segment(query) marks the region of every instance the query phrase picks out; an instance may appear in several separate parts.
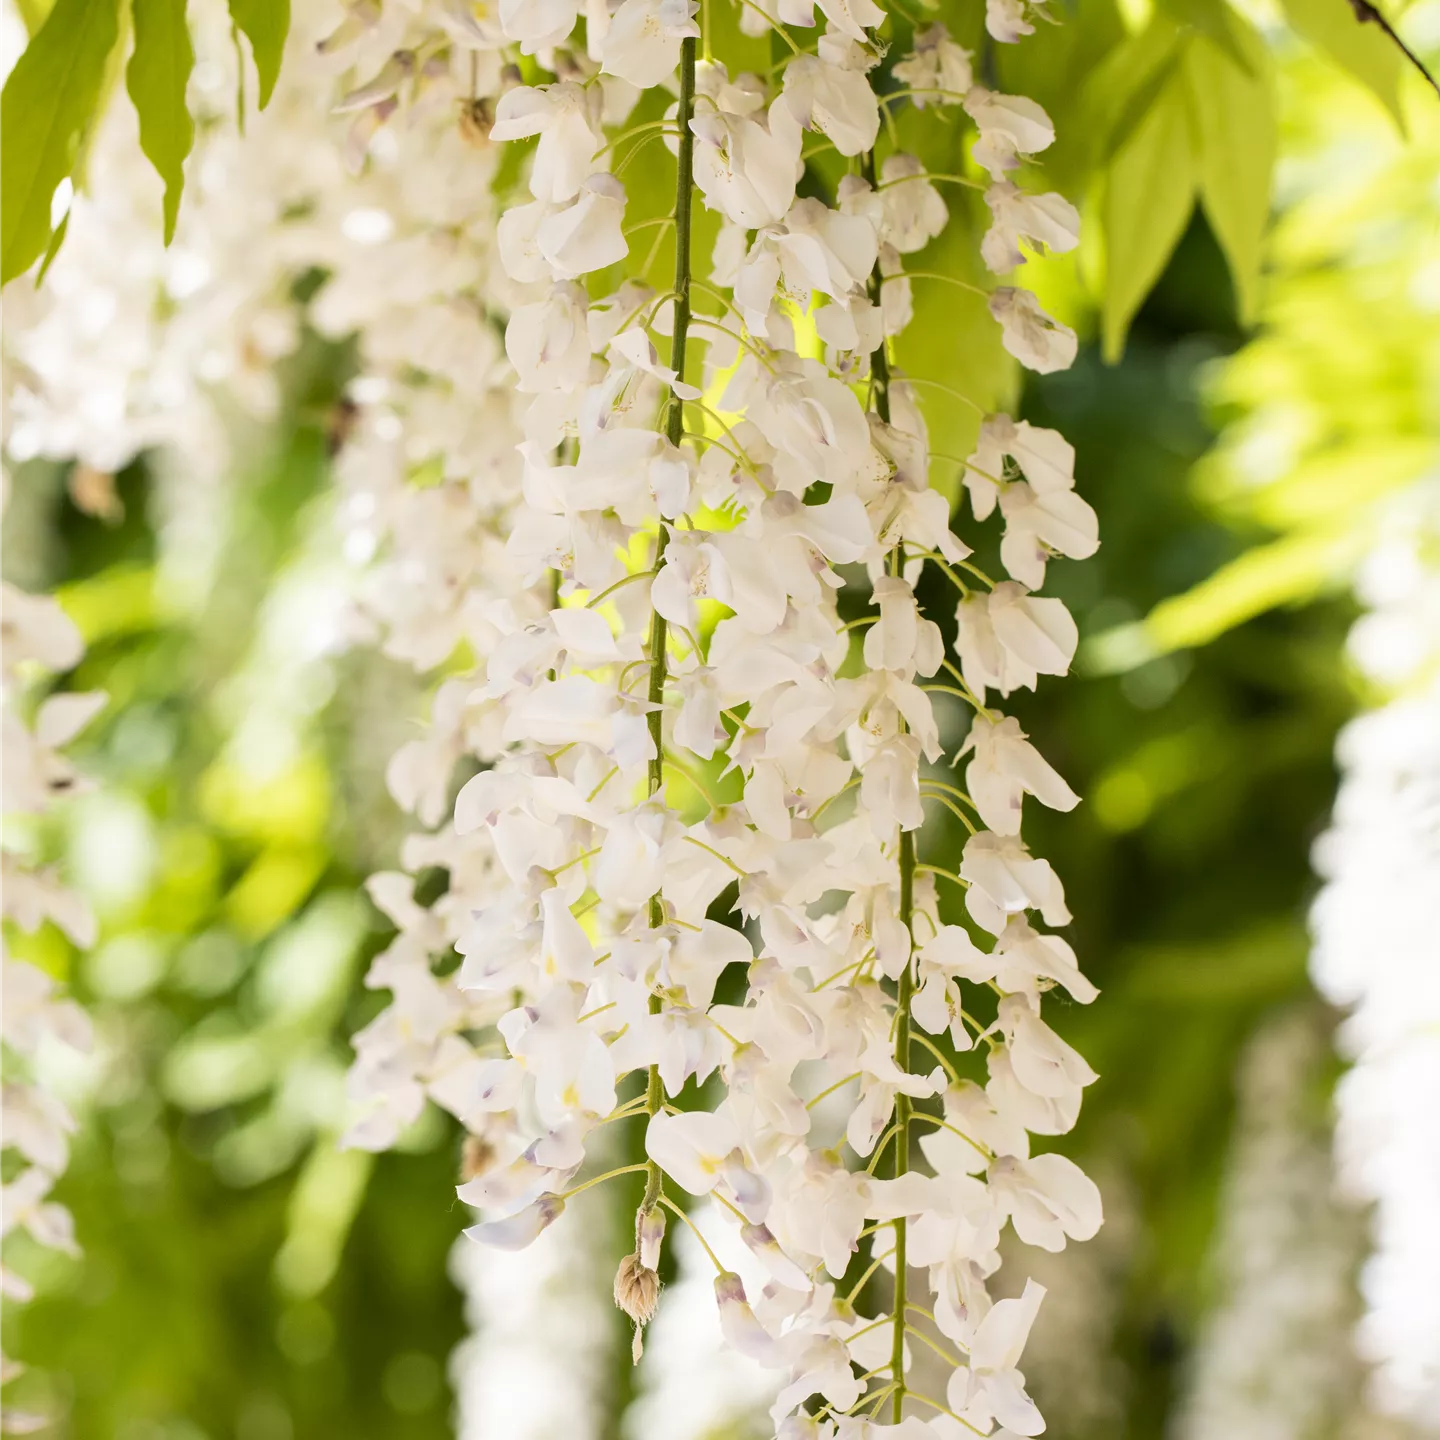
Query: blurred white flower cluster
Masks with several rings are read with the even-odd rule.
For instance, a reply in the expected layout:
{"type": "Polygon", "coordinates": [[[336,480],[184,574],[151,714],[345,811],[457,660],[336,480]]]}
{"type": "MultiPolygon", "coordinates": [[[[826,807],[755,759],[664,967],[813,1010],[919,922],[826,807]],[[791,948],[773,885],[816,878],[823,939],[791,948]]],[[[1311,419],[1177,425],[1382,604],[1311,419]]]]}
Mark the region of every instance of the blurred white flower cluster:
{"type": "MultiPolygon", "coordinates": [[[[56,802],[80,792],[85,783],[61,751],[106,703],[103,694],[56,691],[39,702],[29,723],[23,718],[27,693],[40,678],[74,669],[84,650],[79,632],[52,597],[29,594],[0,581],[0,684],[3,688],[3,813],[6,824],[0,861],[0,916],[26,934],[52,922],[79,948],[88,948],[95,939],[95,921],[84,898],[67,888],[54,867],[37,864],[33,851],[35,836],[23,828],[56,802]]],[[[0,1188],[0,1237],[23,1231],[42,1246],[77,1253],[73,1224],[68,1210],[47,1197],[67,1163],[75,1120],[45,1078],[46,1062],[55,1046],[88,1051],[92,1039],[89,1019],[51,974],[9,954],[0,940],[0,1039],[6,1050],[6,1076],[0,1096],[0,1141],[19,1163],[0,1188]]],[[[0,1430],[18,1434],[50,1425],[50,1418],[0,1410],[0,1430]]],[[[0,1293],[12,1301],[29,1299],[33,1289],[20,1272],[0,1267],[0,1293]]],[[[0,1356],[0,1383],[11,1378],[18,1369],[0,1356]]]]}
{"type": "Polygon", "coordinates": [[[466,1295],[466,1317],[472,1332],[452,1354],[450,1366],[457,1407],[456,1440],[599,1440],[606,1431],[608,1384],[613,1368],[607,1345],[611,1305],[605,1259],[595,1239],[613,1229],[604,1213],[604,1197],[592,1194],[577,1202],[573,1210],[525,1252],[487,1252],[461,1236],[452,1252],[451,1273],[466,1295]]]}
{"type": "Polygon", "coordinates": [[[1354,1316],[1353,1270],[1360,1253],[1359,1216],[1334,1197],[1327,1118],[1321,1101],[1328,1026],[1314,1006],[1280,1012],[1260,1026],[1244,1053],[1237,1078],[1236,1117],[1212,1251],[1214,1303],[1207,1313],[1193,1353],[1176,1431],[1177,1440],[1311,1440],[1322,1435],[1370,1433],[1338,1427],[1335,1419],[1352,1407],[1360,1371],[1348,1333],[1354,1316]]]}
{"type": "Polygon", "coordinates": [[[1375,1250],[1361,1279],[1367,1309],[1359,1331],[1360,1352],[1374,1364],[1377,1407],[1440,1433],[1440,1170],[1440,966],[1440,486],[1432,476],[1387,503],[1376,547],[1361,571],[1356,591],[1369,610],[1351,630],[1350,653],[1366,678],[1394,699],[1348,724],[1337,745],[1342,777],[1331,827],[1315,847],[1315,864],[1326,883],[1314,906],[1312,974],[1323,995],[1351,1012],[1340,1030],[1340,1045],[1352,1064],[1338,1090],[1337,1157],[1342,1182],[1355,1197],[1374,1202],[1375,1250]]]}

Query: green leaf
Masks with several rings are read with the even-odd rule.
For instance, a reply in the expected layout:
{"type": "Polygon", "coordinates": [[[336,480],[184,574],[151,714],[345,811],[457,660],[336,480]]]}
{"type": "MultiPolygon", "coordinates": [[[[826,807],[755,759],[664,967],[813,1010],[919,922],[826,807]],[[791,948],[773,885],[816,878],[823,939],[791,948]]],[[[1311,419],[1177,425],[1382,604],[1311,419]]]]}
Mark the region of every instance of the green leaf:
{"type": "Polygon", "coordinates": [[[1133,134],[1167,83],[1177,61],[1182,33],[1180,27],[1167,17],[1158,15],[1143,31],[1116,47],[1092,73],[1085,84],[1084,125],[1091,138],[1094,165],[1102,165],[1133,134]]]}
{"type": "Polygon", "coordinates": [[[1200,193],[1209,222],[1227,258],[1234,283],[1238,315],[1242,324],[1253,324],[1257,305],[1263,242],[1269,216],[1271,185],[1278,141],[1274,88],[1267,48],[1258,33],[1236,14],[1227,21],[1232,31],[1232,46],[1222,50],[1205,38],[1197,38],[1188,46],[1183,65],[1197,142],[1200,193]],[[1242,49],[1248,62],[1243,69],[1233,62],[1232,49],[1242,49]]]}
{"type": "Polygon", "coordinates": [[[187,83],[194,64],[194,54],[186,23],[186,0],[133,0],[135,47],[126,72],[126,85],[139,119],[140,145],[165,184],[164,213],[164,241],[167,246],[173,238],[184,181],[183,163],[193,145],[194,126],[186,104],[187,83]]]}
{"type": "Polygon", "coordinates": [[[1106,175],[1103,220],[1106,250],[1106,279],[1102,310],[1103,349],[1106,360],[1113,363],[1121,355],[1129,323],[1163,270],[1190,217],[1196,181],[1191,130],[1183,84],[1177,80],[1165,86],[1133,134],[1117,150],[1106,175]]]}
{"type": "Polygon", "coordinates": [[[94,117],[103,88],[107,59],[118,36],[118,0],[60,0],[15,65],[0,98],[0,285],[11,280],[45,252],[51,237],[51,202],[57,188],[72,172],[80,140],[94,117]]]}
{"type": "Polygon", "coordinates": [[[1229,56],[1234,64],[1247,73],[1252,69],[1253,57],[1239,41],[1232,20],[1235,14],[1223,0],[1160,0],[1160,7],[1180,24],[1208,38],[1229,56]]]}
{"type": "Polygon", "coordinates": [[[28,36],[34,36],[41,27],[50,10],[49,0],[17,0],[17,6],[28,36]]]}
{"type": "Polygon", "coordinates": [[[54,230],[36,273],[35,288],[40,288],[51,265],[58,254],[68,231],[68,224],[71,212],[68,208],[59,224],[54,230]]]}
{"type": "Polygon", "coordinates": [[[1376,26],[1359,22],[1348,0],[1282,0],[1286,15],[1294,29],[1370,90],[1390,112],[1403,131],[1404,123],[1399,94],[1399,80],[1403,62],[1398,49],[1376,26]]]}
{"type": "Polygon", "coordinates": [[[1131,622],[1091,637],[1082,651],[1082,664],[1090,674],[1123,673],[1176,650],[1200,647],[1257,616],[1277,607],[1305,603],[1345,582],[1374,539],[1373,524],[1364,518],[1311,528],[1247,550],[1189,590],[1160,602],[1141,622],[1131,622]]]}
{"type": "Polygon", "coordinates": [[[259,108],[263,110],[268,103],[278,77],[290,23],[290,0],[229,0],[229,13],[235,25],[249,39],[259,78],[259,108]]]}

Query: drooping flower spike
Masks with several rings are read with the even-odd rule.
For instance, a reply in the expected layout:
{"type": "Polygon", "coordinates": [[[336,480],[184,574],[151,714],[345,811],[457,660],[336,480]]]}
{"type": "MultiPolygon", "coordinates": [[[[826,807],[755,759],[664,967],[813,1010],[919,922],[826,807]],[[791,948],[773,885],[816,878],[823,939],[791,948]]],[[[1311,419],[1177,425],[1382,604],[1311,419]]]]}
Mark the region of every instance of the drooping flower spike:
{"type": "MultiPolygon", "coordinates": [[[[871,5],[823,5],[825,30],[766,78],[700,56],[695,6],[628,0],[609,17],[590,15],[585,55],[564,48],[579,12],[568,4],[502,7],[490,53],[538,55],[555,78],[517,87],[497,65],[492,141],[538,137],[527,184],[497,226],[520,480],[504,554],[515,587],[476,683],[447,700],[487,767],[461,790],[446,846],[480,846],[501,884],[458,916],[462,1007],[437,1028],[467,1047],[489,1014],[505,1054],[463,1063],[449,1101],[480,1137],[460,1196],[482,1213],[473,1238],[510,1247],[542,1232],[573,1194],[609,1183],[587,1160],[602,1126],[645,1124],[644,1184],[633,1254],[617,1257],[616,1299],[640,1328],[653,1314],[664,1214],[686,1220],[687,1196],[709,1196],[771,1279],[751,1288],[717,1262],[716,1299],[728,1343],[776,1372],[776,1428],[827,1434],[883,1415],[920,1435],[1041,1427],[1017,1366],[1042,1290],[993,1305],[986,1292],[1002,1228],[1052,1250],[1099,1227],[1099,1193],[1068,1159],[1031,1152],[1031,1137],[1068,1130],[1094,1072],[1041,1018],[1042,994],[1057,982],[1085,1004],[1096,997],[1065,941],[1031,925],[1069,922],[1060,881],[1021,839],[1024,798],[1065,811],[1078,798],[992,700],[1068,669],[1075,631],[1060,602],[1035,595],[1052,556],[1086,557],[1097,545],[1093,512],[1074,493],[1069,449],[1058,436],[994,415],[965,473],[978,515],[1001,509],[1008,580],[978,578],[929,475],[926,429],[890,348],[911,310],[904,260],[944,229],[946,204],[918,162],[880,144],[884,12],[871,5]],[[645,88],[669,92],[657,136],[675,158],[674,204],[653,237],[629,217],[624,172],[647,127],[619,133],[645,88]],[[796,192],[806,131],[853,162],[832,203],[796,192]],[[952,784],[934,695],[950,690],[971,709],[964,791],[952,784]],[[954,871],[923,858],[925,816],[943,804],[972,832],[954,871]],[[943,1396],[916,1392],[907,1359],[916,1328],[955,1359],[943,1396]],[[932,565],[959,591],[954,657],[918,595],[932,565]],[[872,611],[856,625],[841,621],[842,566],[866,570],[872,611]],[[969,926],[941,926],[936,879],[964,888],[969,926]],[[697,204],[721,217],[720,242],[708,258],[693,243],[697,204]],[[984,1057],[984,1084],[965,1079],[939,1043],[984,1057]],[[719,1076],[719,1102],[695,1110],[692,1085],[719,1076]],[[748,980],[739,1000],[716,1000],[726,970],[748,980]],[[969,991],[1000,992],[985,1023],[969,991]],[[650,274],[668,253],[674,279],[656,291],[650,274]]],[[[983,260],[999,272],[1019,264],[1026,244],[1072,247],[1076,216],[1059,196],[1029,197],[1013,177],[1054,131],[1034,102],[974,87],[968,55],[936,27],[891,68],[921,105],[964,108],[994,219],[983,260]]],[[[1037,371],[1069,364],[1075,339],[1024,291],[1003,285],[989,297],[1006,348],[1037,371]]],[[[816,26],[809,6],[745,9],[744,28],[816,26]]],[[[990,29],[1007,42],[1029,31],[1024,7],[1000,8],[990,29]]],[[[424,930],[398,893],[402,935],[424,930]]]]}

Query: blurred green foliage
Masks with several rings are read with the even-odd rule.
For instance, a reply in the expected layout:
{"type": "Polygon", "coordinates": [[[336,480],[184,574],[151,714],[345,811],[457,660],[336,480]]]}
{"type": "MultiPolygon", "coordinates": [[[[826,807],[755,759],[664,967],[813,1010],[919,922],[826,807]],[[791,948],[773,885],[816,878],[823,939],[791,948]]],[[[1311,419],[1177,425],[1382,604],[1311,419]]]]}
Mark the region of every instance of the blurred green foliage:
{"type": "MultiPolygon", "coordinates": [[[[1077,448],[1079,489],[1099,511],[1104,548],[1086,565],[1054,564],[1052,587],[1077,614],[1084,673],[1017,700],[1014,712],[1087,803],[1071,816],[1028,815],[1035,844],[1066,880],[1080,960],[1105,993],[1093,1008],[1059,1005],[1057,1027],[1100,1071],[1070,1145],[1111,1179],[1117,1305],[1115,1414],[1094,1426],[1042,1395],[1056,1440],[1159,1440],[1206,1297],[1205,1259],[1229,1134],[1236,1055],[1265,1014],[1306,994],[1304,911],[1313,887],[1307,852],[1333,797],[1332,738],[1355,701],[1339,656],[1352,611],[1338,584],[1362,540],[1354,505],[1412,476],[1433,455],[1412,326],[1390,295],[1375,313],[1324,240],[1349,243],[1354,212],[1311,209],[1282,232],[1262,306],[1271,328],[1237,357],[1257,288],[1256,173],[1226,178],[1222,162],[1236,138],[1165,117],[1193,95],[1195,66],[1230,66],[1223,83],[1244,89],[1251,34],[1220,7],[1157,5],[1148,25],[1126,27],[1113,0],[1080,0],[1076,19],[989,63],[1053,110],[1061,137],[1048,167],[1060,186],[1106,185],[1107,245],[1039,268],[1039,288],[1093,332],[1074,370],[1031,383],[1021,413],[1062,430],[1077,448]],[[1227,480],[1216,431],[1268,400],[1323,414],[1276,485],[1242,492],[1227,480]],[[1170,146],[1178,151],[1169,203],[1145,234],[1120,219],[1170,146]],[[1128,78],[1118,97],[1095,79],[1109,67],[1128,78]]],[[[348,1037],[381,1002],[358,987],[366,960],[386,938],[357,889],[367,871],[390,861],[400,822],[366,770],[385,749],[360,729],[398,723],[410,686],[380,685],[391,713],[374,720],[374,659],[332,660],[332,694],[309,714],[287,766],[259,780],[237,762],[234,689],[252,655],[265,597],[315,533],[327,475],[325,419],[347,370],[345,354],[311,345],[287,378],[288,411],[228,491],[224,562],[202,610],[175,611],[158,583],[153,474],[143,461],[118,478],[124,520],[109,526],[76,510],[57,470],[27,466],[15,486],[31,544],[6,560],[15,578],[59,587],[92,647],[71,685],[112,695],[80,758],[104,787],[89,818],[132,861],[103,910],[102,942],[71,978],[97,1014],[112,1059],[58,1194],[74,1210],[84,1260],[34,1256],[41,1298],[6,1318],[6,1349],[31,1363],[74,1440],[385,1440],[450,1434],[444,1364],[463,1327],[445,1258],[463,1219],[451,1200],[456,1136],[432,1112],[397,1154],[373,1161],[332,1147],[348,1037]]],[[[971,345],[966,296],[921,297],[904,359],[968,392],[1003,399],[1017,379],[992,340],[971,345]]],[[[1364,39],[1346,60],[1381,102],[1293,60],[1283,142],[1395,101],[1395,70],[1364,39]]],[[[937,451],[965,454],[974,417],[943,402],[929,409],[937,451]]],[[[1384,212],[1420,173],[1403,163],[1346,203],[1384,212]]],[[[1294,0],[1296,25],[1335,49],[1335,18],[1320,0],[1294,0]]],[[[963,196],[945,253],[920,262],[942,269],[973,244],[963,196]]],[[[963,843],[938,813],[925,852],[942,861],[963,843]]],[[[669,203],[634,170],[636,221],[669,203]]],[[[34,951],[57,971],[74,961],[50,931],[34,951]]]]}
{"type": "MultiPolygon", "coordinates": [[[[19,531],[45,540],[7,558],[7,573],[57,587],[90,647],[69,685],[106,690],[112,700],[79,754],[101,789],[72,816],[72,840],[110,853],[100,889],[101,941],[78,963],[56,930],[41,931],[29,953],[69,977],[100,1025],[104,1086],[91,1100],[61,1194],[85,1240],[79,1262],[37,1251],[27,1268],[41,1280],[40,1298],[6,1318],[6,1347],[37,1366],[15,1386],[64,1417],[62,1432],[79,1437],[281,1439],[297,1435],[433,1436],[448,1433],[444,1361],[461,1334],[459,1298],[445,1278],[447,1253],[461,1220],[445,1203],[455,1165],[452,1144],[438,1120],[416,1137],[420,1154],[380,1158],[335,1149],[349,1036],[380,1003],[357,982],[384,934],[359,885],[380,858],[370,815],[380,797],[355,792],[358,698],[374,659],[338,664],[332,700],[299,729],[292,758],[272,775],[250,775],[232,741],[245,709],[235,692],[256,647],[268,593],[324,526],[328,463],[323,422],[347,368],[345,353],[310,345],[285,377],[289,408],[236,484],[223,490],[224,558],[197,614],[167,605],[158,575],[155,478],[143,459],[116,479],[124,520],[112,525],[78,511],[58,469],[32,464],[18,476],[19,531]]],[[[72,849],[71,863],[82,875],[94,865],[72,849]]],[[[392,701],[413,692],[389,677],[392,701]]]]}

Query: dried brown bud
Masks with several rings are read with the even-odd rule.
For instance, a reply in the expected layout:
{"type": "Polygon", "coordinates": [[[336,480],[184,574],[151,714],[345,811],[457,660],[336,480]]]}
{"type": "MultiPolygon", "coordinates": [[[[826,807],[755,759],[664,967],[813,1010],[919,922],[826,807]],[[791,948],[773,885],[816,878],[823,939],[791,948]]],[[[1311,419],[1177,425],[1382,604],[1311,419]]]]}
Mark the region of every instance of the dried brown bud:
{"type": "Polygon", "coordinates": [[[109,525],[118,524],[124,517],[124,506],[117,493],[115,476],[110,472],[99,470],[82,461],[76,463],[71,472],[67,487],[72,502],[83,513],[98,519],[109,525]]]}
{"type": "Polygon", "coordinates": [[[487,149],[491,142],[490,138],[495,119],[493,103],[485,97],[461,102],[459,114],[459,131],[466,143],[477,149],[487,149]]]}
{"type": "Polygon", "coordinates": [[[485,1137],[468,1133],[463,1144],[461,1158],[460,1173],[462,1182],[468,1183],[488,1169],[494,1158],[494,1149],[485,1137]]]}
{"type": "Polygon", "coordinates": [[[614,1284],[614,1299],[617,1306],[640,1327],[648,1324],[656,1312],[660,1283],[657,1272],[644,1266],[636,1253],[630,1253],[623,1258],[616,1273],[614,1284]]]}
{"type": "Polygon", "coordinates": [[[333,459],[344,447],[360,419],[360,408],[351,398],[343,396],[336,401],[327,414],[325,424],[327,453],[333,459]]]}

